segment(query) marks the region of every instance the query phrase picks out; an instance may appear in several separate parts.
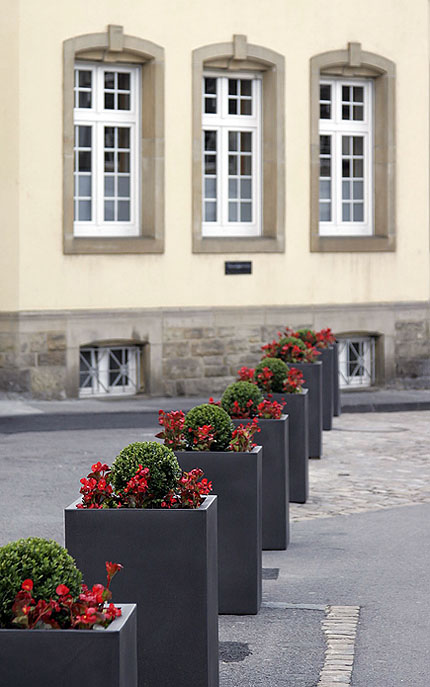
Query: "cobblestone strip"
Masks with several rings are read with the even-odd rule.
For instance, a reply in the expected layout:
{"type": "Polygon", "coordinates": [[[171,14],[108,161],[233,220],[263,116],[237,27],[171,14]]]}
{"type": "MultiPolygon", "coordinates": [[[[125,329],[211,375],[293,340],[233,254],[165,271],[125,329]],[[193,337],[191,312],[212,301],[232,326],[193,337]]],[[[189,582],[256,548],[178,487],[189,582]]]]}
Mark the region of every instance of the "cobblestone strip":
{"type": "Polygon", "coordinates": [[[356,606],[327,606],[325,619],[323,620],[322,625],[327,645],[324,664],[316,687],[345,687],[351,684],[355,647],[355,643],[360,607],[356,606]]]}

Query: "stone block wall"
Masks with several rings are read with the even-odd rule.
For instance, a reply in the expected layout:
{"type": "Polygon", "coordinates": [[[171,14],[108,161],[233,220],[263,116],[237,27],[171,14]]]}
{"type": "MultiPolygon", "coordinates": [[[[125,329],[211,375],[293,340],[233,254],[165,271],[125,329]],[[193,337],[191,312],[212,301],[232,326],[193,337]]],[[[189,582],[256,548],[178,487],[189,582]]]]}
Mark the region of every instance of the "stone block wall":
{"type": "Polygon", "coordinates": [[[428,319],[417,319],[411,317],[396,321],[395,326],[395,376],[398,385],[402,384],[409,387],[430,387],[430,323],[428,319]]]}
{"type": "Polygon", "coordinates": [[[48,399],[65,397],[66,365],[66,357],[67,341],[65,331],[44,331],[28,333],[20,332],[18,328],[14,328],[15,330],[9,333],[0,333],[0,389],[7,392],[13,392],[27,394],[35,398],[48,399]]]}

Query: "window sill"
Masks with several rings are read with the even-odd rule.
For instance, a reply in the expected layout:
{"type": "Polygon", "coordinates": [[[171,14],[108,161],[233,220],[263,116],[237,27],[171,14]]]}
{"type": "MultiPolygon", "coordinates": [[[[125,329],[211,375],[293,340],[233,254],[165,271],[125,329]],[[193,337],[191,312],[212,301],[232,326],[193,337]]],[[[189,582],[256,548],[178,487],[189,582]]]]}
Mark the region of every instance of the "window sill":
{"type": "Polygon", "coordinates": [[[282,238],[266,237],[202,237],[201,236],[193,238],[193,253],[280,253],[285,251],[284,242],[282,238]]]}
{"type": "Polygon", "coordinates": [[[113,237],[109,238],[105,237],[96,238],[92,237],[69,237],[65,236],[63,250],[64,254],[113,254],[164,253],[164,241],[160,239],[156,239],[149,237],[113,237]]]}
{"type": "Polygon", "coordinates": [[[318,236],[312,235],[310,248],[311,252],[392,252],[396,250],[395,236],[363,236],[347,237],[333,236],[329,237],[325,236],[318,236]]]}

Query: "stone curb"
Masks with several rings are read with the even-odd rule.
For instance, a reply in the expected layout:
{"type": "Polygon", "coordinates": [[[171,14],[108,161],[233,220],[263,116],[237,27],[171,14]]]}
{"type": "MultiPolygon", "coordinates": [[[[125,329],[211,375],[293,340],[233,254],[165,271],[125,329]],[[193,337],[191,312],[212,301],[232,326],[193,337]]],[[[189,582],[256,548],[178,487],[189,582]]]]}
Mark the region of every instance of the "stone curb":
{"type": "Polygon", "coordinates": [[[360,606],[326,606],[325,611],[326,615],[322,622],[322,626],[327,646],[324,664],[316,687],[345,687],[351,685],[357,627],[359,619],[360,606]]]}

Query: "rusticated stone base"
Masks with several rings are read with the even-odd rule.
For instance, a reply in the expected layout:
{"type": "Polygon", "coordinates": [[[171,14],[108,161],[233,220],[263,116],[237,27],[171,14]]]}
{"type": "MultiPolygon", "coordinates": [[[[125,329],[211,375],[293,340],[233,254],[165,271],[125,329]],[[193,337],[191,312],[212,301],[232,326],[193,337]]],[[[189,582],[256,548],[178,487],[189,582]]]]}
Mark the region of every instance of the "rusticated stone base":
{"type": "Polygon", "coordinates": [[[142,353],[142,370],[141,389],[153,395],[219,395],[236,377],[237,370],[243,365],[255,366],[261,358],[261,346],[270,341],[287,325],[293,327],[330,328],[339,336],[374,336],[376,340],[376,384],[382,385],[430,388],[430,305],[424,302],[325,306],[302,306],[242,307],[139,309],[7,313],[0,314],[0,391],[13,392],[40,398],[77,397],[79,390],[79,347],[103,343],[140,346],[142,353]]]}

